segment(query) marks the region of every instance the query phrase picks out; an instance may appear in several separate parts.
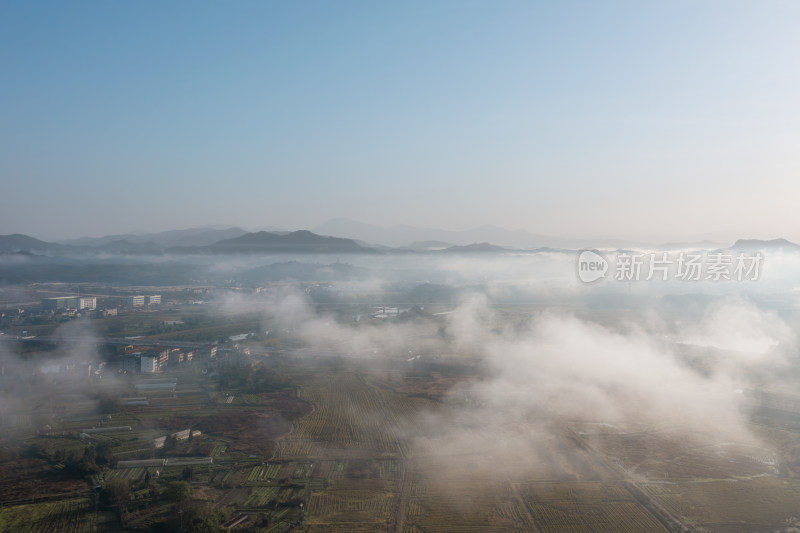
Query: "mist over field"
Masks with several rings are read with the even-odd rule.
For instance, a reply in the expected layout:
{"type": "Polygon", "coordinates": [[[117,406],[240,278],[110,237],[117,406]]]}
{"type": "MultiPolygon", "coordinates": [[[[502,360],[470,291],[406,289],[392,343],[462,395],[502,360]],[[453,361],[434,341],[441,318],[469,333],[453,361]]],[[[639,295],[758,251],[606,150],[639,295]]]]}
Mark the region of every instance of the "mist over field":
{"type": "Polygon", "coordinates": [[[710,2],[330,2],[44,3],[0,3],[0,398],[0,531],[87,533],[466,533],[798,533],[800,529],[800,228],[798,223],[800,3],[773,0],[710,2]]]}
{"type": "Polygon", "coordinates": [[[663,431],[695,448],[729,443],[771,449],[748,423],[752,407],[745,392],[765,381],[779,382],[798,376],[797,335],[786,322],[796,315],[797,305],[791,290],[775,294],[776,287],[788,282],[785,272],[798,256],[771,258],[760,281],[736,284],[663,282],[617,283],[610,279],[603,287],[588,287],[576,280],[571,254],[548,254],[468,257],[428,260],[392,261],[386,279],[381,279],[381,260],[352,261],[370,270],[369,280],[336,284],[341,296],[361,291],[375,295],[414,276],[453,289],[445,308],[432,302],[438,330],[432,335],[406,310],[406,319],[360,322],[357,316],[338,317],[315,307],[300,285],[291,282],[257,296],[227,295],[218,302],[225,313],[261,312],[267,322],[296,336],[308,351],[352,358],[363,372],[384,364],[385,360],[406,360],[409,369],[419,362],[463,359],[479,367],[477,376],[457,383],[441,398],[446,408],[420,412],[402,422],[401,431],[412,452],[437,471],[446,468],[449,476],[486,476],[497,479],[538,474],[575,427],[585,424],[610,428],[609,432],[663,431]],[[533,309],[522,314],[509,311],[508,302],[533,309]],[[701,360],[691,357],[691,351],[703,353],[701,360]]]}
{"type": "Polygon", "coordinates": [[[77,293],[97,298],[97,310],[32,310],[4,316],[5,334],[0,336],[1,422],[10,432],[3,445],[10,486],[32,497],[45,491],[71,491],[103,472],[151,495],[140,503],[104,503],[113,517],[136,531],[153,509],[161,523],[175,525],[176,508],[209,525],[244,519],[255,530],[276,519],[287,530],[350,530],[353,524],[388,532],[416,528],[453,531],[488,523],[487,530],[558,531],[563,524],[589,531],[598,523],[610,531],[728,531],[731,523],[762,524],[787,533],[797,523],[790,511],[800,469],[798,340],[795,326],[800,305],[795,275],[800,255],[792,250],[763,250],[756,279],[683,279],[675,263],[664,277],[626,279],[621,274],[626,256],[699,255],[708,263],[721,254],[735,258],[733,250],[594,250],[609,264],[602,279],[582,281],[579,250],[345,254],[308,253],[32,255],[2,265],[4,300],[23,307],[40,297],[77,293]],[[190,485],[210,496],[191,507],[163,503],[170,482],[200,474],[190,485]],[[740,495],[774,501],[769,511],[735,504],[740,495]],[[49,467],[60,473],[28,480],[25,471],[49,467]],[[133,296],[160,294],[155,305],[133,305],[133,296]],[[566,505],[571,515],[552,515],[566,505]],[[701,489],[719,492],[710,501],[701,489]]]}

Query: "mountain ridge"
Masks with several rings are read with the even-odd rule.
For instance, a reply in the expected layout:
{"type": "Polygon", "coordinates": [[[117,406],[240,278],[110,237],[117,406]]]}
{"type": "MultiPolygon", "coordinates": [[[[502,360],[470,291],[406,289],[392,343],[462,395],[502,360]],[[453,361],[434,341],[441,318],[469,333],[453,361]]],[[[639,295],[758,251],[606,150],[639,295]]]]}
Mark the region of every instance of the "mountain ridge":
{"type": "MultiPolygon", "coordinates": [[[[413,241],[409,245],[392,247],[365,239],[356,239],[347,237],[324,235],[305,229],[290,232],[246,231],[236,227],[223,229],[195,228],[162,232],[158,234],[140,234],[133,240],[114,235],[90,239],[85,238],[57,243],[45,241],[23,234],[0,235],[0,253],[71,253],[75,254],[112,253],[135,254],[254,252],[275,253],[396,253],[400,254],[417,253],[500,253],[512,251],[523,251],[532,252],[551,249],[565,251],[595,248],[638,249],[636,245],[625,246],[581,245],[540,245],[527,247],[503,245],[491,240],[472,240],[462,244],[452,240],[424,239],[413,241]],[[193,245],[172,245],[163,243],[176,242],[205,242],[218,235],[226,237],[207,244],[193,245]],[[161,236],[155,240],[146,237],[161,236]]],[[[699,249],[760,250],[787,250],[800,252],[800,246],[784,238],[768,239],[740,239],[731,245],[722,245],[708,241],[697,243],[671,243],[660,245],[647,244],[643,247],[668,250],[691,247],[699,249]]],[[[485,231],[498,231],[516,234],[493,226],[478,226],[485,231]]]]}
{"type": "Polygon", "coordinates": [[[307,230],[298,230],[284,235],[263,231],[248,233],[235,238],[222,240],[211,245],[200,248],[213,252],[284,252],[307,253],[380,253],[376,250],[360,245],[351,239],[327,236],[322,236],[307,230]]]}
{"type": "Polygon", "coordinates": [[[154,233],[135,233],[112,235],[107,235],[99,237],[84,237],[58,241],[59,244],[73,246],[101,247],[117,241],[127,241],[133,245],[149,243],[164,247],[179,246],[200,246],[209,245],[224,239],[237,237],[248,232],[236,226],[232,226],[224,229],[205,227],[190,228],[175,230],[170,230],[154,233]]]}

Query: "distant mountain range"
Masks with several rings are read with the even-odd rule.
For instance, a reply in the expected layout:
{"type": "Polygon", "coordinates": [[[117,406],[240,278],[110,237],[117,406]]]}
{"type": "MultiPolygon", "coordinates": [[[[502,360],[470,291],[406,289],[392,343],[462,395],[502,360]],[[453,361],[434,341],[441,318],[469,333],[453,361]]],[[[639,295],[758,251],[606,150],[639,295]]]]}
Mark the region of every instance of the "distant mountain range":
{"type": "Polygon", "coordinates": [[[442,253],[460,253],[464,254],[481,253],[498,253],[510,251],[508,250],[510,249],[486,243],[478,243],[462,246],[453,246],[436,251],[442,253]]]}
{"type": "Polygon", "coordinates": [[[202,247],[178,249],[172,249],[169,251],[187,251],[222,253],[247,253],[258,252],[281,253],[379,253],[374,249],[360,245],[351,239],[321,236],[306,230],[301,230],[282,235],[263,231],[252,233],[247,233],[238,237],[219,241],[210,245],[202,247]]]}
{"type": "Polygon", "coordinates": [[[800,245],[791,242],[785,239],[780,238],[771,240],[745,239],[737,240],[735,244],[731,247],[732,250],[741,251],[764,251],[768,250],[791,251],[795,252],[800,250],[800,245]]]}
{"type": "MultiPolygon", "coordinates": [[[[442,230],[427,230],[405,226],[386,228],[339,219],[311,230],[263,232],[249,233],[240,228],[196,228],[147,234],[110,235],[105,237],[76,239],[57,243],[46,242],[23,234],[0,235],[0,253],[46,254],[50,255],[114,253],[136,255],[159,254],[282,253],[357,254],[404,253],[486,254],[512,251],[575,250],[586,248],[616,248],[637,249],[637,244],[623,241],[588,242],[577,245],[563,240],[557,245],[545,244],[555,239],[528,233],[523,230],[510,231],[490,226],[484,226],[461,232],[442,230]],[[334,230],[343,231],[347,236],[331,236],[320,234],[334,230]]],[[[747,251],[762,250],[800,251],[800,246],[785,239],[763,240],[741,239],[730,247],[707,241],[700,243],[672,243],[659,246],[648,244],[642,246],[667,250],[683,248],[706,249],[723,249],[747,251]]]]}
{"type": "Polygon", "coordinates": [[[380,244],[392,247],[403,247],[415,242],[432,241],[462,246],[483,242],[490,242],[499,246],[526,248],[535,246],[547,237],[531,234],[521,230],[511,231],[487,225],[464,231],[453,231],[430,228],[419,228],[407,225],[397,225],[388,228],[340,218],[329,221],[311,229],[316,233],[326,235],[332,235],[359,240],[372,244],[380,244]]]}
{"type": "Polygon", "coordinates": [[[490,225],[482,225],[468,230],[456,231],[431,228],[420,228],[407,225],[396,225],[389,228],[340,218],[331,220],[312,229],[315,233],[349,238],[371,244],[379,244],[392,247],[412,247],[412,243],[435,241],[451,246],[466,246],[478,243],[488,243],[505,248],[530,249],[545,247],[553,247],[579,249],[584,248],[608,248],[641,246],[645,243],[614,239],[569,239],[530,233],[523,229],[510,230],[490,225]]]}
{"type": "Polygon", "coordinates": [[[399,249],[415,252],[426,252],[443,250],[453,246],[451,243],[447,243],[442,241],[429,240],[427,241],[423,241],[415,242],[407,246],[404,246],[399,249]]]}
{"type": "Polygon", "coordinates": [[[237,227],[225,230],[185,230],[144,235],[127,235],[122,238],[118,235],[91,239],[80,239],[59,244],[46,242],[24,235],[0,235],[0,253],[75,254],[97,254],[101,253],[144,254],[257,253],[315,253],[348,254],[357,253],[372,254],[380,252],[374,248],[362,245],[351,239],[323,236],[304,230],[279,234],[263,231],[247,233],[237,227]],[[217,238],[210,243],[206,242],[216,237],[222,237],[234,234],[233,238],[217,238]]]}
{"type": "Polygon", "coordinates": [[[92,238],[86,237],[59,242],[63,245],[97,247],[108,245],[114,243],[127,243],[123,246],[139,245],[143,244],[163,247],[184,246],[206,246],[225,239],[235,238],[248,233],[243,229],[235,227],[225,229],[205,228],[193,228],[181,230],[174,230],[157,233],[114,235],[92,238]]]}
{"type": "Polygon", "coordinates": [[[27,252],[44,252],[57,250],[61,247],[58,244],[50,243],[22,234],[12,234],[10,235],[0,235],[0,252],[4,253],[27,252]]]}

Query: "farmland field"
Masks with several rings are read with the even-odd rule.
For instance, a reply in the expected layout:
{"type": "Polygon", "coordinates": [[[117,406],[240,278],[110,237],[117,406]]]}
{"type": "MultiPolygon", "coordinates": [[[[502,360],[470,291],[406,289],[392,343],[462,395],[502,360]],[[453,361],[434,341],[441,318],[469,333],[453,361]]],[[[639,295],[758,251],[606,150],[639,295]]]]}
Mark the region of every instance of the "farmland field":
{"type": "Polygon", "coordinates": [[[448,355],[429,363],[382,361],[370,364],[339,358],[282,356],[200,373],[186,369],[153,377],[135,376],[125,386],[125,396],[136,399],[102,415],[92,410],[94,404],[77,402],[34,432],[31,416],[6,421],[9,431],[27,427],[22,453],[0,464],[2,477],[0,531],[145,531],[153,525],[181,519],[167,499],[169,484],[188,482],[194,504],[219,515],[218,521],[257,531],[356,532],[502,531],[632,533],[786,531],[798,526],[800,486],[795,476],[800,437],[785,426],[786,413],[771,419],[764,410],[758,414],[759,442],[721,433],[713,439],[682,427],[635,422],[611,424],[603,420],[550,420],[545,409],[521,413],[493,410],[465,393],[486,378],[473,358],[448,355]],[[123,507],[109,500],[98,488],[116,484],[131,488],[123,507]],[[95,469],[81,470],[87,462],[96,462],[95,469]]]}
{"type": "Polygon", "coordinates": [[[91,499],[85,498],[75,498],[37,504],[11,506],[0,508],[0,530],[19,532],[23,533],[45,531],[61,531],[69,533],[89,533],[97,530],[97,518],[92,511],[91,499]]]}
{"type": "Polygon", "coordinates": [[[521,485],[519,490],[530,509],[542,532],[561,532],[592,529],[592,531],[629,533],[642,532],[667,532],[666,528],[642,506],[635,499],[622,485],[609,482],[602,483],[592,482],[588,483],[544,483],[521,485]]]}
{"type": "Polygon", "coordinates": [[[800,526],[800,481],[793,479],[784,479],[772,477],[759,477],[745,480],[725,480],[689,483],[660,484],[656,483],[645,485],[647,491],[667,508],[702,530],[715,533],[740,533],[756,531],[790,531],[800,526]]]}

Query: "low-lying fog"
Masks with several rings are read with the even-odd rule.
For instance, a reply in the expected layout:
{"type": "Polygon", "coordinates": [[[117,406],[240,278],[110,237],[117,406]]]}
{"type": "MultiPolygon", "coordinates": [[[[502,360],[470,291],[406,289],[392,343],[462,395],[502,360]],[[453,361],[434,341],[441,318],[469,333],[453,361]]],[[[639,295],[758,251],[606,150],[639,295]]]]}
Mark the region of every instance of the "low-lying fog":
{"type": "MultiPolygon", "coordinates": [[[[800,254],[781,253],[765,254],[758,280],[684,281],[616,281],[613,273],[590,285],[578,280],[575,253],[543,252],[475,255],[281,256],[206,256],[149,258],[156,271],[165,265],[190,265],[194,273],[240,290],[219,289],[210,304],[227,314],[262,312],[266,323],[292,329],[310,347],[345,355],[371,353],[373,357],[406,357],[410,344],[418,353],[477,356],[482,362],[481,378],[463,381],[448,393],[455,410],[424,413],[405,423],[403,432],[417,454],[456,453],[494,454],[492,459],[517,471],[538,461],[548,439],[559,433],[566,422],[587,421],[652,428],[679,427],[694,439],[719,438],[758,443],[748,426],[744,394],[756,382],[787,382],[797,375],[796,321],[799,291],[800,254]],[[367,324],[339,321],[314,304],[307,285],[324,278],[326,290],[346,304],[355,294],[360,303],[392,304],[406,310],[414,305],[436,313],[441,335],[419,336],[418,322],[389,319],[367,324]],[[685,346],[714,348],[716,353],[699,367],[685,355],[685,346]],[[528,306],[534,310],[511,321],[499,318],[497,309],[508,304],[528,306]],[[257,295],[250,288],[268,286],[257,295]]],[[[2,404],[15,406],[14,389],[3,391],[2,404]]],[[[107,258],[101,264],[121,263],[119,258],[107,258]]],[[[147,258],[123,262],[146,264],[147,258]]],[[[3,364],[9,365],[11,356],[5,353],[3,364]]]]}
{"type": "MultiPolygon", "coordinates": [[[[798,374],[795,323],[798,293],[794,283],[800,256],[774,255],[766,257],[757,281],[615,281],[612,276],[589,286],[578,281],[574,255],[554,253],[497,256],[347,258],[347,262],[370,271],[368,278],[332,284],[346,294],[348,290],[370,292],[401,284],[431,283],[456,288],[453,305],[432,302],[443,325],[439,338],[419,337],[414,322],[386,320],[377,325],[342,324],[314,307],[301,285],[286,284],[257,296],[240,293],[220,296],[222,307],[228,314],[262,309],[265,317],[295,331],[312,348],[344,355],[370,353],[376,357],[405,355],[410,344],[421,354],[477,355],[483,362],[481,378],[462,382],[447,395],[456,409],[426,413],[408,421],[403,430],[417,455],[439,457],[437,465],[448,464],[441,456],[477,455],[490,462],[503,475],[522,472],[544,461],[553,439],[563,437],[564,428],[570,423],[599,422],[620,428],[675,429],[688,441],[703,443],[735,442],[763,446],[748,425],[747,391],[757,386],[792,383],[798,374]],[[498,314],[509,303],[530,305],[533,310],[510,321],[498,314]],[[686,354],[693,349],[706,349],[700,362],[686,354]]],[[[464,469],[463,462],[456,462],[452,470],[464,469]]]]}

